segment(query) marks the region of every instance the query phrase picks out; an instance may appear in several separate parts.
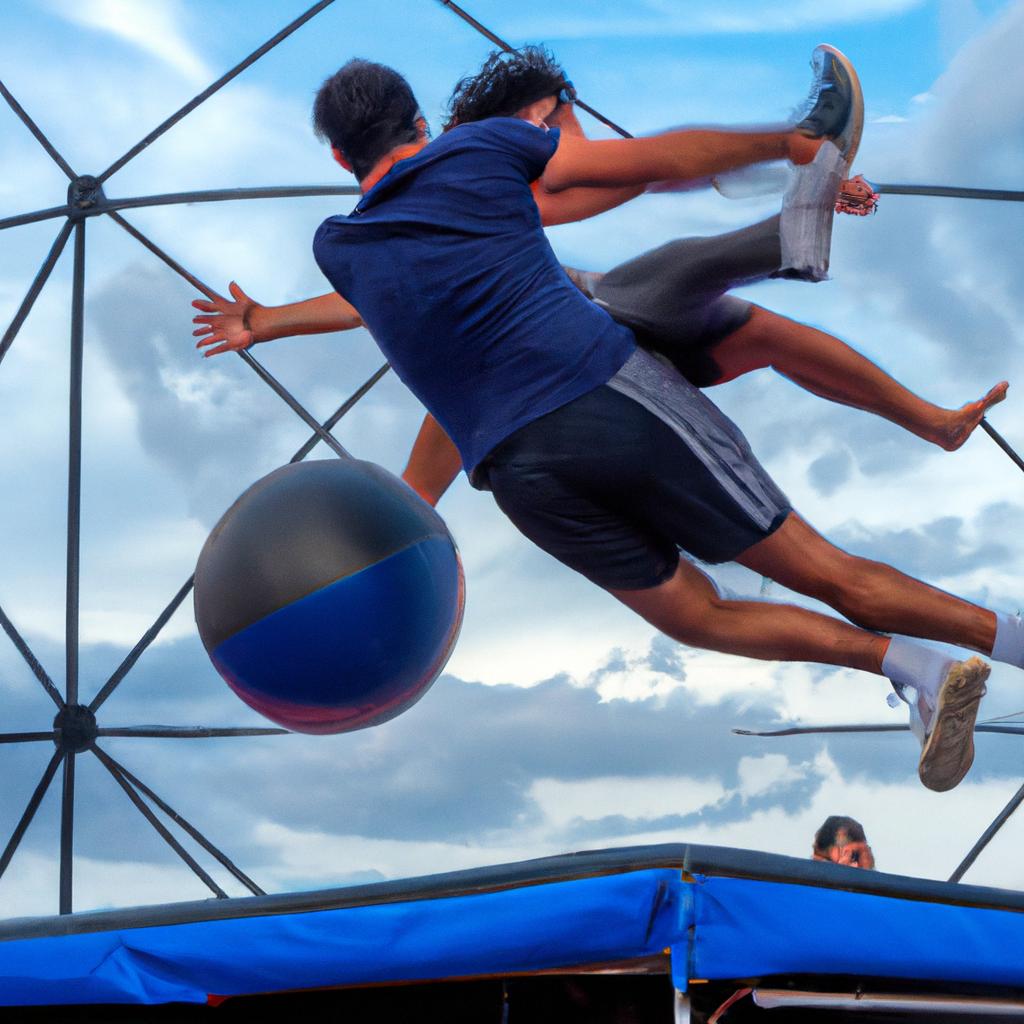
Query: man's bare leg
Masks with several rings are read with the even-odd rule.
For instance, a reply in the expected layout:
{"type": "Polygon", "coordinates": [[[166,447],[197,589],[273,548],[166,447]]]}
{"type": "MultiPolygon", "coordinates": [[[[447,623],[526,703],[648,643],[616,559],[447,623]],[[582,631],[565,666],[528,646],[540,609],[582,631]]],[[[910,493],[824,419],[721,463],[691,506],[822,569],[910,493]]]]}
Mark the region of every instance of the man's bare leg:
{"type": "Polygon", "coordinates": [[[672,578],[659,586],[642,590],[611,590],[613,595],[667,635],[688,645],[767,660],[798,660],[832,664],[879,673],[889,640],[868,630],[879,630],[946,642],[990,654],[996,631],[996,614],[916,580],[885,564],[851,555],[832,545],[793,512],[774,534],[742,553],[737,562],[796,591],[826,602],[857,625],[788,604],[722,599],[706,576],[694,566],[683,560],[672,578]]]}
{"type": "Polygon", "coordinates": [[[640,590],[611,590],[611,594],[671,638],[691,646],[766,660],[796,660],[838,665],[879,674],[889,640],[837,619],[791,605],[721,598],[710,581],[699,569],[683,559],[672,578],[656,587],[640,590]]]}
{"type": "Polygon", "coordinates": [[[865,628],[945,642],[991,654],[996,636],[996,614],[917,580],[885,564],[849,554],[827,541],[796,513],[791,513],[781,527],[738,557],[737,562],[793,590],[825,602],[847,618],[865,628]]]}
{"type": "Polygon", "coordinates": [[[959,448],[978,425],[989,408],[1005,398],[1008,386],[1005,381],[994,386],[983,398],[954,410],[939,407],[918,397],[869,360],[834,336],[758,307],[754,307],[750,320],[708,350],[723,374],[715,383],[722,383],[758,368],[771,367],[807,390],[832,401],[852,406],[884,417],[922,438],[949,451],[959,448]]]}

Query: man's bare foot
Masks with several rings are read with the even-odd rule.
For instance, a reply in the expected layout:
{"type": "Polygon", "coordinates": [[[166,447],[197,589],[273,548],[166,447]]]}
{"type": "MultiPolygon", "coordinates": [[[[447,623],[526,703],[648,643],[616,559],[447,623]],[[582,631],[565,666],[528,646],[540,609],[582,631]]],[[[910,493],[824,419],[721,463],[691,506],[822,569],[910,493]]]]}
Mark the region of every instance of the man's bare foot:
{"type": "Polygon", "coordinates": [[[957,410],[949,410],[944,413],[943,420],[929,439],[947,451],[955,451],[963,445],[977,427],[989,409],[1005,399],[1009,383],[1004,381],[993,387],[983,398],[965,405],[957,410]]]}

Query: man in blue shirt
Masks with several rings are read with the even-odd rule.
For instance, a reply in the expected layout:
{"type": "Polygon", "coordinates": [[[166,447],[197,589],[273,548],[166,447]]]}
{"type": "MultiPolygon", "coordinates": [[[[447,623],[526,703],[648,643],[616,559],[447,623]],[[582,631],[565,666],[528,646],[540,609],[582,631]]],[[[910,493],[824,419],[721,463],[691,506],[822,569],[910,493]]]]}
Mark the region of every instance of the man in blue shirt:
{"type": "Polygon", "coordinates": [[[1024,625],[1017,616],[999,615],[834,547],[799,517],[755,459],[738,429],[677,372],[637,347],[632,335],[572,286],[547,244],[529,185],[537,179],[554,194],[575,187],[630,187],[652,181],[698,179],[758,161],[786,158],[800,165],[813,159],[822,142],[791,131],[742,132],[682,131],[644,139],[593,142],[546,128],[559,99],[546,95],[508,117],[459,126],[428,145],[416,102],[404,78],[381,66],[353,60],[323,85],[313,115],[339,162],[356,174],[365,195],[351,215],[329,218],[317,233],[313,252],[332,285],[354,305],[398,373],[451,436],[475,485],[492,489],[499,504],[523,533],[682,643],[759,658],[823,662],[885,675],[899,687],[911,687],[925,727],[919,773],[924,784],[940,791],[957,785],[973,761],[973,726],[989,669],[979,658],[958,662],[922,644],[873,632],[883,630],[958,644],[1024,668],[1024,625]],[[859,626],[793,606],[724,599],[678,548],[711,562],[730,559],[830,605],[859,626]]]}
{"type": "MultiPolygon", "coordinates": [[[[851,63],[834,48],[820,45],[814,53],[815,80],[801,125],[821,135],[829,126],[837,144],[794,175],[780,215],[722,236],[676,239],[602,274],[564,268],[574,283],[635,334],[641,345],[667,357],[690,382],[702,387],[722,383],[758,368],[770,367],[817,395],[881,415],[948,451],[958,448],[977,426],[988,408],[1006,396],[1006,382],[997,385],[983,398],[957,409],[943,409],[923,400],[837,338],[727,293],[737,286],[773,276],[820,281],[827,271],[835,187],[857,152],[864,107],[851,63]]],[[[572,105],[575,96],[563,70],[544,47],[528,46],[514,53],[494,52],[477,73],[459,81],[451,98],[445,129],[498,116],[513,116],[522,106],[554,92],[563,94],[547,125],[583,136],[572,105]]],[[[279,307],[262,307],[232,283],[232,299],[199,300],[194,304],[209,315],[196,317],[208,355],[291,334],[350,329],[363,323],[354,307],[337,293],[279,307]]],[[[434,505],[463,466],[457,450],[428,414],[402,478],[434,505]]],[[[538,180],[532,187],[543,225],[588,218],[640,195],[644,186],[546,190],[538,180]]],[[[654,191],[694,188],[694,181],[656,183],[654,191]]]]}

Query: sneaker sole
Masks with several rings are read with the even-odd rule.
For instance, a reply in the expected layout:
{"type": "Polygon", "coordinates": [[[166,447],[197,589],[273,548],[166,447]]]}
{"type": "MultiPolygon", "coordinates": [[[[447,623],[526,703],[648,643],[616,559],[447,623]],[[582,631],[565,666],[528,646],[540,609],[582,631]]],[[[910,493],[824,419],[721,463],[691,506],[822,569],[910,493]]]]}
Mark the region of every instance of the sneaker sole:
{"type": "Polygon", "coordinates": [[[860,145],[864,122],[864,109],[863,96],[858,75],[851,61],[837,48],[828,44],[821,44],[814,49],[831,54],[843,69],[849,78],[851,95],[851,107],[849,117],[842,134],[847,136],[845,148],[842,149],[844,159],[848,167],[852,164],[860,145]]]}
{"type": "Polygon", "coordinates": [[[970,769],[974,758],[974,727],[980,701],[986,691],[985,683],[990,673],[990,667],[979,658],[974,657],[964,662],[955,663],[950,669],[939,691],[933,726],[922,750],[918,772],[922,784],[931,791],[944,792],[956,787],[970,769]]]}

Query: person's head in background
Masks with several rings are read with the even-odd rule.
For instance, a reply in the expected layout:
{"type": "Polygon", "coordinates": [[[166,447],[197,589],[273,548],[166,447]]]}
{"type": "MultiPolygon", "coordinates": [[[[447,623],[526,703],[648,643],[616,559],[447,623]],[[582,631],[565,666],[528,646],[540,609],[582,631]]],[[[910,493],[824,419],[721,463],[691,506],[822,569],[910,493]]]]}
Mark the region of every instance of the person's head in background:
{"type": "Polygon", "coordinates": [[[815,834],[812,855],[813,859],[831,862],[861,868],[872,869],[876,866],[873,852],[867,842],[863,826],[856,820],[847,816],[833,815],[828,817],[815,834]]]}

